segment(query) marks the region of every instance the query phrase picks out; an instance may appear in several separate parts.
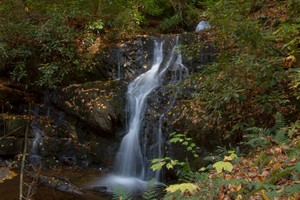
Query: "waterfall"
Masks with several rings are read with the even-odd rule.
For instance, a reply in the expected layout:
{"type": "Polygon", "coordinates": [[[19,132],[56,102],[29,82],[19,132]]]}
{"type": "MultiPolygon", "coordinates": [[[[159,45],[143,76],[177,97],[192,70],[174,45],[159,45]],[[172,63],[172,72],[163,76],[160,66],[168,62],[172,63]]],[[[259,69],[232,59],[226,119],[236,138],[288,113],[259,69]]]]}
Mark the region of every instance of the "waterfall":
{"type": "Polygon", "coordinates": [[[120,148],[116,159],[117,173],[122,176],[131,177],[136,177],[144,180],[145,175],[144,172],[145,166],[143,162],[143,157],[141,148],[139,143],[140,133],[141,124],[143,120],[143,114],[145,110],[145,102],[148,96],[155,88],[159,86],[160,80],[159,71],[161,64],[163,60],[163,42],[155,42],[154,62],[152,68],[148,71],[138,77],[133,81],[129,84],[128,89],[127,95],[129,111],[129,130],[122,140],[120,148]]]}
{"type": "MultiPolygon", "coordinates": [[[[174,45],[166,58],[164,58],[163,45],[164,47],[164,41],[155,41],[154,46],[153,63],[150,69],[136,78],[128,85],[127,96],[127,103],[129,119],[128,120],[128,129],[127,133],[123,138],[118,152],[116,156],[114,171],[114,175],[110,175],[105,178],[99,183],[108,189],[109,191],[113,185],[120,184],[127,188],[130,192],[135,193],[145,190],[146,186],[148,180],[155,177],[159,178],[159,172],[154,173],[150,173],[149,158],[147,158],[147,153],[149,145],[147,139],[142,140],[143,138],[143,128],[144,116],[147,105],[147,96],[162,85],[165,75],[168,70],[174,71],[175,74],[171,81],[174,82],[174,79],[182,80],[183,73],[181,71],[178,78],[177,72],[183,70],[185,75],[187,70],[182,63],[182,59],[181,54],[176,52],[176,46],[178,42],[178,36],[174,45]],[[144,146],[140,146],[142,142],[144,146]]],[[[159,115],[157,131],[153,132],[157,136],[152,136],[156,140],[153,146],[153,153],[151,153],[151,157],[163,157],[163,152],[162,147],[164,142],[162,128],[162,124],[165,111],[159,115]]],[[[167,109],[167,112],[176,100],[173,99],[167,109]]]]}

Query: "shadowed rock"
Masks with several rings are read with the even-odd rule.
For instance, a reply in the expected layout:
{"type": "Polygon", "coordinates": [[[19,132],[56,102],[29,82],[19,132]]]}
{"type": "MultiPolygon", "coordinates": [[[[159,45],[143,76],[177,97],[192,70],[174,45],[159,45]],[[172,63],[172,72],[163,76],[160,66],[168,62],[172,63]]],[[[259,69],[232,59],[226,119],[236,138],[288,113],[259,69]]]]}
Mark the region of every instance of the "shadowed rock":
{"type": "Polygon", "coordinates": [[[90,128],[97,131],[100,136],[109,137],[113,137],[115,132],[116,132],[116,128],[120,126],[120,122],[122,118],[124,110],[124,99],[123,90],[121,84],[117,81],[111,81],[103,82],[97,81],[78,85],[72,85],[62,89],[62,91],[57,94],[52,96],[52,101],[59,109],[63,110],[66,114],[74,116],[81,122],[85,124],[90,128]]]}

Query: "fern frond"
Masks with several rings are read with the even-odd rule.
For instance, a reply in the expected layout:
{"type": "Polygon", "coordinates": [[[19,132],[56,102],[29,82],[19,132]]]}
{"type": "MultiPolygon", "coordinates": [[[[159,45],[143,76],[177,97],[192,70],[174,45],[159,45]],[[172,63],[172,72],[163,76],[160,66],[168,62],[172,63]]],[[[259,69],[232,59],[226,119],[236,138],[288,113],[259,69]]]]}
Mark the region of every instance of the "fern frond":
{"type": "Polygon", "coordinates": [[[284,191],[283,191],[286,197],[287,196],[289,197],[297,193],[299,193],[300,189],[300,184],[293,184],[295,185],[287,186],[288,187],[284,188],[284,191]]]}
{"type": "Polygon", "coordinates": [[[198,181],[206,181],[208,179],[209,175],[209,173],[202,172],[200,173],[196,172],[198,173],[195,173],[195,179],[198,181]]]}
{"type": "Polygon", "coordinates": [[[274,127],[275,131],[276,131],[286,126],[286,121],[283,115],[279,112],[278,111],[275,115],[275,123],[274,127]]]}
{"type": "Polygon", "coordinates": [[[251,128],[247,128],[246,131],[250,131],[256,134],[262,135],[265,136],[270,135],[272,131],[272,129],[268,129],[255,127],[249,127],[251,128]]]}
{"type": "Polygon", "coordinates": [[[179,179],[180,181],[188,183],[188,182],[192,182],[196,181],[196,177],[194,172],[190,171],[188,171],[184,172],[186,171],[182,172],[178,175],[180,176],[179,179]]]}
{"type": "Polygon", "coordinates": [[[132,197],[131,196],[124,186],[120,185],[114,185],[112,189],[113,189],[112,192],[113,192],[112,199],[115,200],[132,200],[132,197]]]}
{"type": "Polygon", "coordinates": [[[163,191],[166,186],[162,183],[157,182],[156,179],[152,179],[148,182],[147,186],[147,190],[146,190],[143,195],[143,199],[148,200],[156,200],[160,198],[158,197],[164,196],[164,192],[163,191]]]}
{"type": "Polygon", "coordinates": [[[286,132],[287,131],[282,129],[277,131],[276,132],[273,138],[276,142],[276,143],[280,144],[284,143],[288,143],[290,140],[287,135],[286,132]]]}
{"type": "Polygon", "coordinates": [[[259,134],[264,130],[262,128],[254,127],[249,127],[251,128],[247,128],[246,131],[250,131],[257,134],[259,134]]]}
{"type": "Polygon", "coordinates": [[[247,136],[246,134],[246,138],[249,140],[244,144],[246,144],[254,148],[259,147],[257,146],[263,147],[269,144],[269,140],[263,135],[263,136],[255,134],[248,134],[247,136]]]}

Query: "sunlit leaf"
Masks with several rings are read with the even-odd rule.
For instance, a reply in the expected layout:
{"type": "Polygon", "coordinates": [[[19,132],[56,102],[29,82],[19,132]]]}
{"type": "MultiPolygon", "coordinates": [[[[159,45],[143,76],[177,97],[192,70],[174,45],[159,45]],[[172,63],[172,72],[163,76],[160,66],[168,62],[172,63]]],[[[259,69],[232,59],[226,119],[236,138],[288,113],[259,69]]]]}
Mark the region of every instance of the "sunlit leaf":
{"type": "Polygon", "coordinates": [[[167,163],[165,162],[157,162],[157,163],[152,165],[151,168],[153,171],[161,170],[161,168],[167,163]]]}
{"type": "Polygon", "coordinates": [[[223,160],[224,161],[232,161],[234,159],[230,156],[225,156],[223,160]]]}
{"type": "Polygon", "coordinates": [[[3,181],[11,179],[16,176],[17,176],[17,174],[9,169],[4,167],[1,167],[0,170],[0,183],[5,182],[3,181]]]}
{"type": "Polygon", "coordinates": [[[198,171],[201,171],[202,172],[206,170],[206,168],[205,167],[201,167],[198,171]]]}
{"type": "Polygon", "coordinates": [[[169,142],[174,143],[175,143],[181,140],[181,138],[173,138],[169,140],[169,142]]]}
{"type": "Polygon", "coordinates": [[[167,163],[166,166],[167,169],[173,169],[173,165],[171,163],[167,163]]]}
{"type": "Polygon", "coordinates": [[[183,183],[181,184],[170,185],[170,186],[166,188],[166,190],[168,193],[172,193],[178,190],[182,193],[180,194],[182,194],[187,191],[191,193],[192,194],[193,194],[199,190],[201,189],[196,185],[191,183],[183,183]]]}
{"type": "Polygon", "coordinates": [[[217,171],[217,173],[220,173],[224,170],[230,172],[233,170],[233,166],[230,162],[218,161],[220,162],[215,162],[217,163],[213,164],[213,166],[217,171]]]}

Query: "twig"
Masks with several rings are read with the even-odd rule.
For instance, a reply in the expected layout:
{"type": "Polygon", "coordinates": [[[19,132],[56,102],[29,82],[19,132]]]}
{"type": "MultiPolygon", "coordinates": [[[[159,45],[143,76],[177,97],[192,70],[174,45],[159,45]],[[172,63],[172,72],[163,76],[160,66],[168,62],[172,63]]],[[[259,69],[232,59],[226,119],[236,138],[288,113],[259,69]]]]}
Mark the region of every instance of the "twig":
{"type": "Polygon", "coordinates": [[[13,134],[18,131],[25,126],[28,126],[29,122],[27,123],[26,124],[19,127],[13,131],[5,135],[0,138],[0,141],[6,137],[13,134]]]}
{"type": "Polygon", "coordinates": [[[22,200],[23,198],[23,181],[24,171],[25,161],[27,149],[28,133],[29,125],[27,122],[26,126],[25,135],[24,144],[23,153],[21,165],[20,178],[20,187],[19,200],[22,200]]]}
{"type": "Polygon", "coordinates": [[[32,199],[30,198],[34,195],[35,187],[33,187],[37,184],[39,177],[41,173],[41,170],[42,168],[40,164],[39,167],[37,170],[32,166],[35,172],[35,174],[32,181],[30,185],[28,184],[27,198],[30,199],[32,199]]]}

